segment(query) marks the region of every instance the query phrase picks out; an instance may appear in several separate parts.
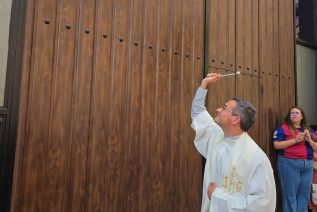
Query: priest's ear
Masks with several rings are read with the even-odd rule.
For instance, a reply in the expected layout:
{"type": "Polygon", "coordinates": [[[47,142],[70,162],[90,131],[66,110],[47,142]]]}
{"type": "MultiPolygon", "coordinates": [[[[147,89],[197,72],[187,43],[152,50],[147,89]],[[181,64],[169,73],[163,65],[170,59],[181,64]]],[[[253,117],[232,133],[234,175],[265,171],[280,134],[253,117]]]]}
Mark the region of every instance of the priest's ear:
{"type": "Polygon", "coordinates": [[[241,120],[240,116],[235,115],[233,116],[232,117],[232,124],[235,125],[240,125],[240,118],[241,120]]]}

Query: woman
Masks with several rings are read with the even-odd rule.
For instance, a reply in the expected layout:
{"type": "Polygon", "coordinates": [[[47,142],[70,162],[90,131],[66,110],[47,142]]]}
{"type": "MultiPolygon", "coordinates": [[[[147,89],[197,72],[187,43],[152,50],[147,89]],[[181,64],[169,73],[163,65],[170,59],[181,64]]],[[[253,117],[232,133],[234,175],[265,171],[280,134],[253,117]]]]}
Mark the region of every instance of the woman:
{"type": "Polygon", "coordinates": [[[312,129],[309,126],[303,110],[297,107],[293,107],[289,111],[285,119],[285,122],[274,132],[273,141],[274,148],[278,150],[277,163],[277,169],[281,187],[283,204],[283,212],[299,211],[303,212],[307,211],[307,207],[310,199],[310,193],[313,171],[313,151],[317,151],[317,144],[315,145],[312,129]]]}

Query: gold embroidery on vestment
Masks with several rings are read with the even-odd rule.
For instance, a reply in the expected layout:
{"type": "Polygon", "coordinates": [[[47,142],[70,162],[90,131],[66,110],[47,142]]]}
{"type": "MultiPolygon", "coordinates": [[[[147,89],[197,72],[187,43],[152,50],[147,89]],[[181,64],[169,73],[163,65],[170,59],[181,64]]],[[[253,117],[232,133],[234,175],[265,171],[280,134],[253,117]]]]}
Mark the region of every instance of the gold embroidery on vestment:
{"type": "Polygon", "coordinates": [[[226,191],[231,194],[235,194],[241,192],[242,186],[242,182],[238,180],[237,176],[236,167],[232,167],[232,171],[231,171],[229,176],[227,176],[223,175],[223,180],[222,188],[226,191]]]}

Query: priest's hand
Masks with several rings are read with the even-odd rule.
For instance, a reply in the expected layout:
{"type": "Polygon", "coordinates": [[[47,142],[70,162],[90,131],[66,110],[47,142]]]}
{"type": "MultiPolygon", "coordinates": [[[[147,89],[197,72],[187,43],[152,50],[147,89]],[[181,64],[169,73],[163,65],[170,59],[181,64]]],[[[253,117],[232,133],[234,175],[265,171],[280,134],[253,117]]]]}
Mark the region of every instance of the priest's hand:
{"type": "Polygon", "coordinates": [[[202,80],[201,87],[201,88],[206,89],[208,88],[208,85],[217,81],[221,78],[222,75],[218,73],[208,73],[206,77],[202,80]]]}
{"type": "Polygon", "coordinates": [[[207,190],[207,194],[210,201],[212,194],[216,188],[217,186],[215,182],[211,182],[208,186],[207,190]]]}

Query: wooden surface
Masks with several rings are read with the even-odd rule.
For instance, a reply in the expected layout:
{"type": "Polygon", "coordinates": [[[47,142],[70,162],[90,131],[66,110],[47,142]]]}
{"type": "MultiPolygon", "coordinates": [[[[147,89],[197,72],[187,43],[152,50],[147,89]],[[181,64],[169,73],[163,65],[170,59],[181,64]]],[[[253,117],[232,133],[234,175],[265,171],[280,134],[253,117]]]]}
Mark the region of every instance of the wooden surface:
{"type": "Polygon", "coordinates": [[[285,0],[234,1],[210,0],[206,1],[190,0],[134,0],[128,1],[118,0],[77,1],[73,0],[42,2],[44,1],[28,1],[21,91],[19,124],[11,211],[199,211],[201,202],[202,162],[192,143],[194,134],[191,128],[190,112],[192,98],[204,75],[208,72],[230,73],[239,70],[242,76],[226,78],[212,88],[208,95],[207,107],[212,114],[235,94],[252,102],[258,109],[257,121],[249,133],[270,158],[274,167],[275,153],[272,147],[271,140],[273,130],[285,115],[288,108],[294,105],[294,63],[293,2],[285,0]]]}
{"type": "Polygon", "coordinates": [[[202,168],[200,155],[195,150],[192,142],[194,134],[190,127],[190,115],[191,101],[197,85],[202,77],[203,55],[204,4],[200,1],[144,1],[140,0],[126,1],[81,1],[68,0],[47,2],[37,1],[28,1],[27,29],[25,37],[24,62],[20,114],[12,206],[12,211],[194,211],[200,207],[201,181],[202,168]]]}
{"type": "Polygon", "coordinates": [[[208,105],[211,112],[215,113],[216,109],[221,106],[229,99],[235,95],[237,95],[248,100],[256,106],[257,110],[257,121],[250,131],[251,135],[260,146],[269,156],[274,164],[275,151],[272,148],[271,140],[273,131],[278,124],[282,121],[289,108],[295,105],[294,54],[293,19],[293,2],[284,0],[277,1],[269,0],[250,1],[252,0],[230,2],[226,1],[215,0],[208,3],[207,8],[207,49],[206,56],[208,60],[208,72],[232,73],[240,70],[241,76],[226,78],[217,85],[212,87],[213,92],[209,92],[209,98],[208,105]]]}

